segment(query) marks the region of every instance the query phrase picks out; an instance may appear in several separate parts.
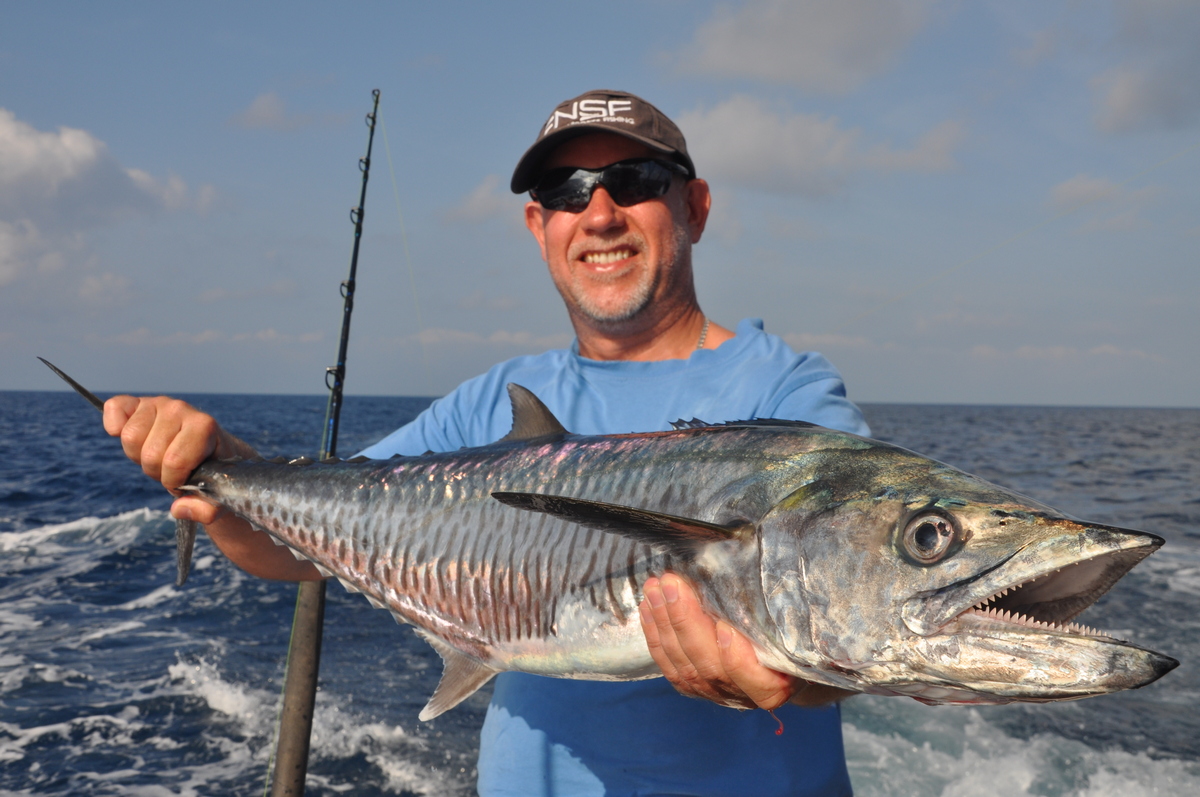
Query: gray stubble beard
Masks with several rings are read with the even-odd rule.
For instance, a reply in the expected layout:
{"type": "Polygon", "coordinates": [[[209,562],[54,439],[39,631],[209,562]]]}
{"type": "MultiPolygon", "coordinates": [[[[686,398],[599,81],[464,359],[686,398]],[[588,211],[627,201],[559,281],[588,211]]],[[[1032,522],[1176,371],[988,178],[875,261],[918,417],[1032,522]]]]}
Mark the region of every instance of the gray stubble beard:
{"type": "Polygon", "coordinates": [[[570,306],[590,321],[602,327],[618,326],[636,318],[650,306],[661,280],[674,278],[683,266],[681,261],[688,256],[690,245],[690,233],[686,228],[678,227],[675,232],[671,266],[669,270],[644,271],[625,302],[615,309],[603,308],[591,300],[586,291],[578,289],[578,280],[574,277],[567,286],[559,288],[570,306]]]}

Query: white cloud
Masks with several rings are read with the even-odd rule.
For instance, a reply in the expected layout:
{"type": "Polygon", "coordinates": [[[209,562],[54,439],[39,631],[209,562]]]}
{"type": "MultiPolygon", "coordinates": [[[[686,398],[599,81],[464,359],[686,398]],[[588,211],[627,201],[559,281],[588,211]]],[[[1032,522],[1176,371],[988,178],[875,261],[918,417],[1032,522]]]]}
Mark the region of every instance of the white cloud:
{"type": "Polygon", "coordinates": [[[837,118],[772,110],[760,99],[745,95],[736,95],[711,109],[702,109],[679,115],[679,125],[687,131],[690,151],[703,177],[715,176],[742,186],[818,196],[835,192],[852,173],[862,171],[940,171],[954,166],[954,152],[965,136],[962,124],[948,120],[925,132],[910,149],[897,149],[888,143],[865,144],[862,130],[841,127],[837,118]]]}
{"type": "MultiPolygon", "coordinates": [[[[567,348],[574,338],[571,333],[563,332],[541,335],[527,331],[499,330],[487,333],[444,327],[427,327],[416,333],[386,336],[374,339],[372,345],[378,350],[406,350],[428,352],[433,349],[450,350],[457,356],[465,353],[484,352],[484,359],[488,364],[517,353],[532,353],[554,348],[567,348]]],[[[468,370],[457,379],[467,378],[472,370],[468,370]]]]}
{"type": "Polygon", "coordinates": [[[85,303],[100,306],[114,306],[128,303],[132,297],[132,286],[129,279],[121,275],[107,272],[85,276],[79,286],[79,296],[85,303]]]}
{"type": "Polygon", "coordinates": [[[1132,191],[1126,190],[1120,185],[1104,178],[1093,177],[1087,174],[1079,174],[1055,186],[1050,190],[1049,206],[1058,213],[1067,214],[1092,203],[1105,202],[1115,202],[1115,210],[1110,206],[1104,213],[1094,216],[1083,223],[1077,231],[1085,233],[1112,231],[1126,231],[1143,227],[1148,223],[1141,217],[1141,209],[1161,193],[1157,187],[1147,187],[1132,191]]]}
{"type": "Polygon", "coordinates": [[[480,345],[509,347],[514,346],[536,351],[552,348],[565,348],[573,340],[573,336],[566,333],[559,333],[541,336],[525,331],[497,330],[489,334],[485,334],[448,328],[425,328],[414,336],[405,336],[403,342],[418,341],[423,345],[465,345],[476,346],[480,345]]]}
{"type": "Polygon", "coordinates": [[[1023,345],[1010,350],[1002,350],[989,345],[976,345],[971,350],[971,354],[974,358],[986,360],[1013,360],[1036,361],[1051,363],[1071,363],[1080,362],[1093,358],[1104,358],[1110,360],[1145,360],[1161,363],[1165,361],[1163,357],[1134,348],[1126,348],[1106,343],[1083,349],[1068,345],[1053,345],[1043,346],[1023,345]]]}
{"type": "Polygon", "coordinates": [[[33,223],[26,219],[19,219],[13,222],[8,222],[0,219],[0,287],[16,279],[32,255],[44,248],[39,231],[33,223]]]}
{"type": "Polygon", "coordinates": [[[1112,46],[1124,55],[1121,63],[1094,78],[1092,84],[1096,105],[1095,121],[1100,129],[1111,132],[1185,127],[1200,117],[1200,5],[1193,0],[1120,0],[1116,3],[1121,26],[1112,46]]]}
{"type": "Polygon", "coordinates": [[[752,0],[739,7],[720,6],[712,18],[697,30],[693,41],[672,58],[682,73],[753,79],[798,86],[813,91],[838,94],[850,91],[871,77],[885,71],[926,24],[933,0],[752,0]]]}
{"type": "Polygon", "coordinates": [[[489,173],[458,205],[444,212],[444,220],[477,223],[499,217],[508,220],[520,220],[520,210],[526,198],[512,194],[506,185],[501,185],[501,176],[489,173]]]}
{"type": "Polygon", "coordinates": [[[810,333],[788,333],[781,336],[789,345],[798,351],[817,351],[841,349],[864,350],[871,351],[883,349],[895,349],[895,343],[889,343],[881,345],[864,336],[833,333],[814,334],[810,333]]]}
{"type": "Polygon", "coordinates": [[[717,188],[712,189],[712,206],[706,223],[705,234],[710,240],[713,236],[726,245],[735,245],[741,238],[744,230],[740,212],[734,192],[717,188]]]}
{"type": "MultiPolygon", "coordinates": [[[[18,119],[12,112],[0,107],[0,287],[15,280],[24,272],[61,270],[67,263],[87,258],[86,232],[99,226],[163,209],[174,210],[209,205],[214,191],[207,186],[194,196],[181,179],[173,175],[161,180],[141,170],[123,167],[111,154],[105,144],[86,131],[62,126],[55,132],[41,131],[18,119]]],[[[81,297],[95,292],[82,286],[81,297]]]]}
{"type": "Polygon", "coordinates": [[[202,346],[206,345],[230,343],[240,344],[252,342],[281,345],[314,343],[323,340],[323,332],[283,333],[271,328],[247,332],[231,333],[215,329],[208,329],[197,332],[178,331],[170,334],[160,334],[143,326],[123,333],[103,338],[103,342],[133,347],[202,346]]]}
{"type": "Polygon", "coordinates": [[[283,99],[276,93],[271,92],[258,95],[247,108],[232,117],[230,121],[236,126],[251,129],[266,129],[280,131],[289,131],[298,129],[311,124],[313,120],[310,115],[288,113],[283,99]]]}
{"type": "Polygon", "coordinates": [[[1015,61],[1021,66],[1027,68],[1033,68],[1048,60],[1054,56],[1059,47],[1058,35],[1054,29],[1044,29],[1033,33],[1029,38],[1027,46],[1014,50],[1012,54],[1015,61]]]}
{"type": "Polygon", "coordinates": [[[1057,211],[1070,211],[1089,203],[1116,197],[1120,192],[1119,186],[1111,181],[1103,178],[1097,178],[1087,174],[1079,174],[1051,188],[1051,204],[1057,211]]]}
{"type": "Polygon", "coordinates": [[[298,293],[298,285],[294,279],[279,279],[267,285],[237,290],[232,290],[221,287],[216,287],[203,291],[196,297],[196,301],[203,304],[207,304],[277,298],[290,299],[298,293]]]}

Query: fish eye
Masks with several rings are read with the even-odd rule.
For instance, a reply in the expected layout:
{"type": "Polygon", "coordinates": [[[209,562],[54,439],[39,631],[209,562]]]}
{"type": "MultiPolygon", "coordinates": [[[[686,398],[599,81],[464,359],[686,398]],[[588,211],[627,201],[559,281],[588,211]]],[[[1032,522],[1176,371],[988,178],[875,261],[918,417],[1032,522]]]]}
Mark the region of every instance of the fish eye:
{"type": "Polygon", "coordinates": [[[955,529],[948,519],[940,515],[927,513],[919,515],[911,520],[905,528],[903,539],[904,548],[908,554],[922,564],[932,564],[942,559],[949,551],[955,539],[955,529]]]}

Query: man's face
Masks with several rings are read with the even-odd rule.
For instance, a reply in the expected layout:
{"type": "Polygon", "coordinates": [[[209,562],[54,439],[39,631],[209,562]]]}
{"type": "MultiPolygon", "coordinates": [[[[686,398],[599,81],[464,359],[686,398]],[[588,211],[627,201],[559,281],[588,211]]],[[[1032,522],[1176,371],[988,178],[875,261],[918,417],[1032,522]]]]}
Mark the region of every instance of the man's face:
{"type": "MultiPolygon", "coordinates": [[[[676,303],[693,301],[690,248],[701,236],[709,205],[708,187],[701,179],[688,182],[678,178],[665,196],[620,208],[602,186],[597,187],[587,208],[581,213],[546,210],[534,201],[525,205],[526,224],[537,240],[552,277],[571,314],[608,327],[634,319],[652,304],[666,312],[676,303]]],[[[598,132],[571,139],[553,151],[542,166],[546,169],[568,166],[597,169],[628,158],[653,157],[655,153],[637,142],[612,134],[598,132]]]]}

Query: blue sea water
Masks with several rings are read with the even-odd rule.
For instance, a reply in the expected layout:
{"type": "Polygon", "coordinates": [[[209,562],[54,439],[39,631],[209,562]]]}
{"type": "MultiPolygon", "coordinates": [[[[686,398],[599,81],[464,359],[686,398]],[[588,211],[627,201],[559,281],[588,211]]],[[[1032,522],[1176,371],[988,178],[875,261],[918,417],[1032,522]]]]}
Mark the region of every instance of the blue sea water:
{"type": "MultiPolygon", "coordinates": [[[[198,542],[193,573],[186,587],[174,587],[173,526],[165,511],[170,500],[121,455],[119,443],[103,434],[98,413],[69,392],[0,392],[0,794],[199,795],[261,793],[268,768],[295,587],[251,578],[228,564],[203,537],[198,542]]],[[[856,697],[845,703],[843,715],[850,771],[858,795],[1083,795],[1200,794],[1200,616],[1200,410],[869,405],[864,408],[877,436],[938,458],[1090,520],[1152,531],[1169,541],[1083,616],[1083,621],[1180,659],[1180,668],[1143,690],[1070,703],[971,708],[927,707],[903,698],[856,697]]],[[[484,692],[428,724],[415,719],[440,675],[440,662],[426,644],[360,598],[331,587],[308,791],[312,794],[460,795],[473,793],[476,736],[488,696],[484,692]]],[[[325,401],[322,397],[197,395],[189,398],[266,454],[313,454],[318,446],[325,401]]],[[[348,397],[338,450],[349,453],[379,438],[420,411],[428,399],[348,397]]]]}

